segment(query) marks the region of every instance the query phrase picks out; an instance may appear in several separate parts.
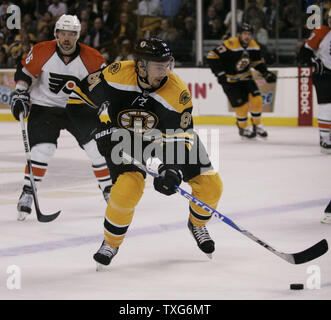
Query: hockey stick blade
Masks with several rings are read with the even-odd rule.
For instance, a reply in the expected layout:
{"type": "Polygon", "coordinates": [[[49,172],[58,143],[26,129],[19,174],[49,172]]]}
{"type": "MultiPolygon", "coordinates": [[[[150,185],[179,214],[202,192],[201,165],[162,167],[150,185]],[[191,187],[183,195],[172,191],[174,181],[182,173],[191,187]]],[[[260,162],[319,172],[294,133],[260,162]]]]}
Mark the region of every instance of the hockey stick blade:
{"type": "MultiPolygon", "coordinates": [[[[296,253],[292,254],[285,253],[278,250],[268,244],[261,239],[257,237],[247,230],[241,227],[230,219],[215,209],[211,207],[187,192],[178,186],[175,186],[178,193],[201,208],[239,232],[249,238],[274,254],[286,261],[292,264],[302,264],[315,259],[319,257],[328,251],[328,245],[326,240],[324,239],[317,243],[313,246],[301,252],[296,253]]],[[[129,155],[123,152],[122,151],[122,156],[124,160],[135,165],[154,177],[158,175],[154,172],[150,171],[145,165],[133,158],[129,155]]]]}
{"type": "Polygon", "coordinates": [[[328,245],[327,241],[324,239],[317,243],[313,246],[301,252],[292,254],[294,261],[295,264],[302,264],[315,259],[319,257],[328,251],[328,245]]]}
{"type": "Polygon", "coordinates": [[[271,246],[259,238],[258,238],[248,231],[236,225],[232,221],[232,225],[230,224],[231,220],[227,218],[225,219],[219,216],[219,214],[216,210],[216,214],[215,216],[219,218],[224,222],[228,224],[243,234],[263,247],[276,255],[286,261],[292,264],[302,264],[315,259],[319,257],[328,251],[328,245],[326,240],[324,239],[317,243],[311,247],[303,251],[296,253],[286,253],[282,252],[271,246]]]}
{"type": "Polygon", "coordinates": [[[24,122],[23,113],[19,114],[20,125],[21,125],[23,141],[25,150],[26,158],[27,163],[29,172],[29,177],[31,184],[32,191],[35,207],[38,222],[50,222],[56,219],[60,213],[62,211],[59,211],[53,214],[47,215],[45,215],[40,211],[36,188],[34,178],[31,161],[31,159],[29,143],[27,136],[24,122]]]}
{"type": "Polygon", "coordinates": [[[37,218],[38,221],[41,222],[50,222],[56,219],[61,212],[61,210],[53,214],[47,215],[45,215],[40,211],[38,201],[36,197],[34,191],[33,193],[34,201],[37,218]]]}

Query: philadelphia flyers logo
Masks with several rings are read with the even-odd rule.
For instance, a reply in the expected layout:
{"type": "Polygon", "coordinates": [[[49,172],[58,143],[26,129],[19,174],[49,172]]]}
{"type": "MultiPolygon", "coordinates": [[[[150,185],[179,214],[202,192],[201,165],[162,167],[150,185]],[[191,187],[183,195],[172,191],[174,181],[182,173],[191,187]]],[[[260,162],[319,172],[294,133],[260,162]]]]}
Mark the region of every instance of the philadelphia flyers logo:
{"type": "Polygon", "coordinates": [[[65,94],[70,94],[75,87],[79,82],[79,79],[73,76],[69,75],[58,74],[54,73],[50,73],[49,83],[49,87],[50,91],[56,94],[57,94],[62,90],[65,94]]]}

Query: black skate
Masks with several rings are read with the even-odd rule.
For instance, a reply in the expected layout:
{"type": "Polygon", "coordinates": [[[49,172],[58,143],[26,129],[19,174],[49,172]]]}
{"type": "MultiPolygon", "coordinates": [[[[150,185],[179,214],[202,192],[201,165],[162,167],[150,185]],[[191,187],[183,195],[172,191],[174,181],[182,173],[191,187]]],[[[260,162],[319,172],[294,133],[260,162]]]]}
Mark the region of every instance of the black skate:
{"type": "Polygon", "coordinates": [[[114,256],[116,255],[119,249],[120,248],[116,248],[110,247],[104,240],[103,242],[97,253],[95,253],[93,257],[94,259],[97,263],[97,271],[101,269],[102,265],[103,266],[109,265],[114,256]]]}
{"type": "Polygon", "coordinates": [[[103,191],[103,195],[106,202],[108,205],[108,203],[110,196],[110,191],[112,186],[111,185],[106,187],[105,188],[103,191]]]}
{"type": "Polygon", "coordinates": [[[31,214],[32,208],[31,210],[33,199],[32,187],[25,185],[21,194],[17,205],[17,209],[18,213],[17,218],[18,221],[22,221],[25,220],[26,216],[29,214],[31,214]]]}
{"type": "Polygon", "coordinates": [[[215,248],[215,244],[213,240],[211,238],[205,226],[201,227],[194,226],[191,222],[192,221],[188,220],[188,227],[197,243],[198,246],[211,260],[212,256],[213,251],[214,252],[215,248]]]}
{"type": "Polygon", "coordinates": [[[237,124],[239,131],[239,135],[244,139],[252,139],[256,137],[256,132],[252,131],[251,130],[247,128],[243,128],[239,127],[238,122],[237,124]]]}
{"type": "Polygon", "coordinates": [[[325,209],[324,214],[321,220],[322,223],[331,224],[331,200],[328,205],[325,209]]]}
{"type": "Polygon", "coordinates": [[[256,135],[263,138],[267,138],[268,134],[263,127],[263,125],[261,124],[257,125],[253,125],[253,133],[254,131],[256,135]]]}
{"type": "Polygon", "coordinates": [[[320,136],[320,140],[321,152],[324,153],[331,154],[331,141],[329,140],[324,139],[321,137],[320,136]]]}

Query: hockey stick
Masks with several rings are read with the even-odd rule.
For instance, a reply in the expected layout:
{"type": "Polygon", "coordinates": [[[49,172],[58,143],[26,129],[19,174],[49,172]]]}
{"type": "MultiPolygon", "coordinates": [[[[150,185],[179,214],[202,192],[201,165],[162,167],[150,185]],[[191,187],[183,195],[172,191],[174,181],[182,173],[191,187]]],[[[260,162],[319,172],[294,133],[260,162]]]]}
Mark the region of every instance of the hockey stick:
{"type": "MultiPolygon", "coordinates": [[[[277,79],[281,79],[279,80],[286,79],[296,79],[305,78],[309,79],[307,78],[312,78],[312,76],[277,76],[277,79]]],[[[260,77],[246,78],[236,80],[239,82],[242,81],[259,80],[265,80],[265,78],[258,76],[260,77]]],[[[231,83],[230,81],[229,83],[231,83]]]]}
{"type": "MultiPolygon", "coordinates": [[[[224,222],[234,229],[238,231],[260,245],[284,260],[292,264],[301,264],[315,259],[319,257],[328,251],[328,242],[324,239],[317,243],[311,247],[303,251],[296,253],[288,254],[290,253],[284,253],[276,249],[257,237],[247,230],[234,223],[233,221],[203,202],[187,192],[178,186],[175,186],[176,190],[178,193],[203,209],[207,212],[224,222]]],[[[145,165],[123,152],[122,155],[123,159],[135,165],[146,172],[154,177],[158,175],[154,172],[150,171],[145,165]]]]}
{"type": "Polygon", "coordinates": [[[20,113],[19,116],[21,128],[26,157],[29,173],[29,177],[31,184],[35,207],[37,218],[39,222],[50,222],[56,219],[60,213],[62,211],[59,211],[53,214],[49,215],[45,215],[40,211],[35,182],[33,173],[31,160],[30,149],[24,122],[23,113],[20,113]]]}

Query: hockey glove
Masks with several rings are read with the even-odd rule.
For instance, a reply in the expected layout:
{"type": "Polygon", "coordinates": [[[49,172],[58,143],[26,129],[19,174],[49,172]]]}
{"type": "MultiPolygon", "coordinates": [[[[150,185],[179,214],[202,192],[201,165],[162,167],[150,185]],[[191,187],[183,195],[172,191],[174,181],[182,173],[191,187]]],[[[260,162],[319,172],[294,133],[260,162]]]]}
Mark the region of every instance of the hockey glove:
{"type": "Polygon", "coordinates": [[[111,154],[112,149],[117,142],[113,141],[112,142],[111,136],[114,131],[118,129],[114,127],[113,127],[109,121],[107,123],[103,122],[100,123],[99,127],[92,131],[93,138],[94,138],[97,144],[98,149],[101,155],[105,157],[110,156],[111,154]]]}
{"type": "Polygon", "coordinates": [[[268,83],[272,83],[276,82],[277,78],[277,76],[273,73],[269,71],[266,71],[263,75],[263,77],[266,81],[268,83]]]}
{"type": "Polygon", "coordinates": [[[314,71],[313,71],[315,75],[320,75],[320,76],[322,75],[324,70],[324,66],[321,60],[317,58],[313,58],[315,57],[311,58],[313,69],[314,67],[314,71]]]}
{"type": "Polygon", "coordinates": [[[176,193],[175,185],[179,186],[181,184],[182,180],[182,173],[181,171],[174,168],[169,168],[167,165],[161,164],[158,170],[159,174],[158,176],[154,178],[154,186],[155,190],[165,195],[171,195],[175,193],[176,193]]]}
{"type": "Polygon", "coordinates": [[[28,91],[24,90],[17,89],[12,92],[11,97],[11,111],[15,119],[19,121],[19,115],[22,111],[23,112],[23,116],[25,119],[28,115],[30,108],[30,96],[28,91]]]}

